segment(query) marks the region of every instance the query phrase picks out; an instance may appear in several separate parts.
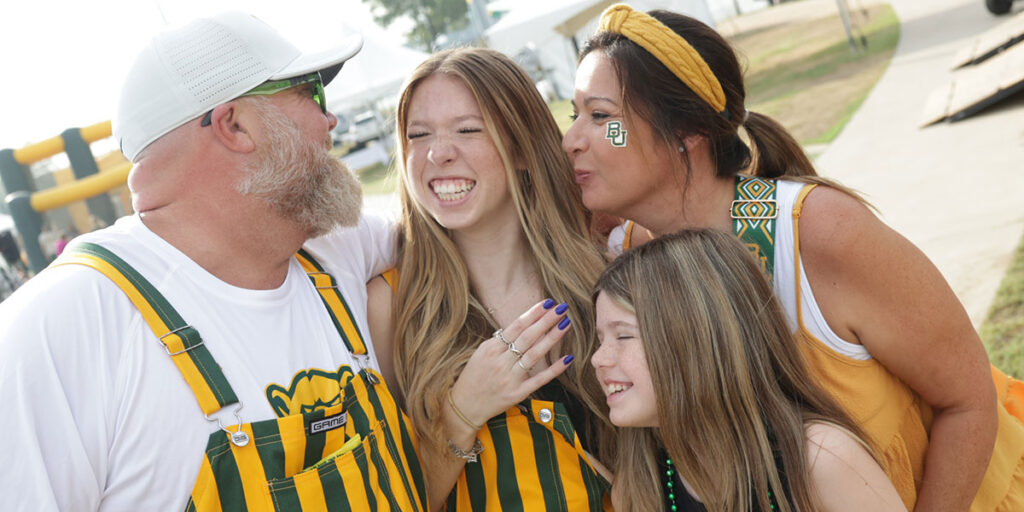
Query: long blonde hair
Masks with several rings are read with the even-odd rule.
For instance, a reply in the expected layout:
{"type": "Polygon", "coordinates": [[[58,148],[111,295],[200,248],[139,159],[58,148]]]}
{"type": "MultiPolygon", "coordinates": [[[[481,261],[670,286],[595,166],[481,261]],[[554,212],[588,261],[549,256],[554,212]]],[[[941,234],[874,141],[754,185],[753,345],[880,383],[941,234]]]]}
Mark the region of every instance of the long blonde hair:
{"type": "MultiPolygon", "coordinates": [[[[404,86],[397,109],[398,155],[403,228],[397,245],[399,284],[396,295],[395,367],[400,391],[419,436],[428,449],[443,450],[445,441],[435,426],[444,396],[479,343],[498,327],[471,291],[466,266],[448,231],[414,200],[404,163],[407,150],[407,117],[413,93],[422,81],[437,73],[460,79],[472,92],[482,112],[485,125],[500,154],[525,239],[547,296],[568,303],[573,325],[561,343],[564,351],[586,362],[595,349],[594,315],[589,293],[605,262],[588,235],[588,220],[568,157],[560,148],[561,134],[550,112],[528,75],[513,61],[499,52],[481,48],[463,48],[439,52],[420,64],[404,86]]],[[[588,363],[571,366],[559,380],[598,420],[589,422],[601,430],[611,427],[603,410],[604,396],[588,363]]],[[[591,439],[609,437],[593,431],[591,439]]]]}
{"type": "Polygon", "coordinates": [[[658,449],[664,447],[682,477],[690,484],[709,510],[750,510],[755,503],[762,510],[770,510],[768,491],[776,497],[778,511],[814,510],[805,457],[805,425],[812,420],[835,424],[864,440],[863,433],[844,410],[815,380],[805,363],[764,274],[744,246],[732,234],[711,230],[693,230],[663,237],[628,251],[612,263],[598,280],[594,297],[601,291],[636,314],[659,410],[659,428],[622,428],[615,485],[621,512],[661,510],[662,476],[658,468],[658,449]]]}

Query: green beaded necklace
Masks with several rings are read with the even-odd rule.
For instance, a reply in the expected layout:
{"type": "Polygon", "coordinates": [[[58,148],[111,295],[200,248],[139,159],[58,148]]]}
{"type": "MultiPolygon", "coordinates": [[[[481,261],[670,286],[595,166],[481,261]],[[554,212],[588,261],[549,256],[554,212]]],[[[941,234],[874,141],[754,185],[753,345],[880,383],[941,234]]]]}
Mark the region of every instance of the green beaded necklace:
{"type": "Polygon", "coordinates": [[[667,457],[665,461],[668,468],[666,472],[666,496],[672,512],[676,512],[677,508],[674,491],[674,480],[673,476],[675,472],[672,460],[667,457]]]}
{"type": "MultiPolygon", "coordinates": [[[[675,480],[674,476],[676,472],[672,460],[666,456],[665,463],[668,469],[666,471],[665,494],[669,507],[672,512],[676,512],[678,510],[675,496],[674,481],[675,480]]],[[[771,510],[776,510],[776,505],[774,497],[771,491],[768,491],[768,496],[771,510]]],[[[681,492],[687,492],[684,488],[681,492]]]]}

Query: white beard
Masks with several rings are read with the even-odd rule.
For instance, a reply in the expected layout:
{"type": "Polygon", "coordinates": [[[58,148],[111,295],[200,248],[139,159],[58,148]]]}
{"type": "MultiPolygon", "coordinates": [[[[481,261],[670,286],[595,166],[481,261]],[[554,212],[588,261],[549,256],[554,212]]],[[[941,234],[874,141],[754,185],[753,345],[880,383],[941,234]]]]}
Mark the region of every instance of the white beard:
{"type": "Polygon", "coordinates": [[[354,226],[360,218],[362,203],[362,189],[358,180],[342,161],[331,156],[324,145],[305,140],[298,126],[269,102],[254,101],[253,104],[264,126],[267,137],[266,143],[256,148],[256,162],[245,167],[246,177],[238,184],[238,191],[264,200],[281,216],[302,226],[312,238],[328,233],[337,226],[354,226]]]}

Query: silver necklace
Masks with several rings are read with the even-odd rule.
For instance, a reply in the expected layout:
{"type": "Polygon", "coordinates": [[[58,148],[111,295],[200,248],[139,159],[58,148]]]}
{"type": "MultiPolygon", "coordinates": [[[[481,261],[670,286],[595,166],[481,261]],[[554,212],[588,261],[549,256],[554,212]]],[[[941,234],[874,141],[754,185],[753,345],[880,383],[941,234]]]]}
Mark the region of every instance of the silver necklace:
{"type": "Polygon", "coordinates": [[[511,291],[507,293],[504,300],[499,304],[492,306],[488,306],[483,300],[479,300],[489,315],[493,317],[496,311],[503,308],[528,284],[534,281],[537,275],[536,271],[529,273],[528,277],[520,281],[518,285],[511,291]]]}

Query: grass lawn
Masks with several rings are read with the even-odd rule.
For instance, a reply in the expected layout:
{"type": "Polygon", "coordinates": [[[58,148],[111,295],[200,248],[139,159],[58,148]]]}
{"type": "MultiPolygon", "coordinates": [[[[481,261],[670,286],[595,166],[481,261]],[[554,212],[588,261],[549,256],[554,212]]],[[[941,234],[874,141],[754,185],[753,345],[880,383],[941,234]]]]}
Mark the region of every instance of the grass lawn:
{"type": "Polygon", "coordinates": [[[1017,378],[1024,378],[1024,238],[1022,238],[1014,254],[1013,258],[996,294],[985,321],[979,331],[981,337],[987,348],[991,362],[1006,373],[1017,378]]]}
{"type": "Polygon", "coordinates": [[[737,34],[729,39],[738,50],[746,64],[747,105],[749,110],[768,115],[780,121],[804,145],[828,143],[838,135],[886,69],[898,43],[900,31],[899,20],[889,5],[876,5],[866,9],[857,9],[851,14],[867,41],[867,50],[851,51],[839,15],[804,22],[778,25],[737,34]]]}
{"type": "Polygon", "coordinates": [[[364,195],[373,195],[390,194],[394,192],[398,184],[397,178],[392,171],[391,166],[378,163],[366,168],[355,171],[363,186],[364,195]]]}
{"type": "Polygon", "coordinates": [[[566,132],[571,125],[572,121],[570,117],[573,112],[572,106],[570,100],[566,99],[566,100],[557,101],[549,104],[552,114],[563,134],[566,132]]]}
{"type": "MultiPolygon", "coordinates": [[[[391,166],[378,163],[376,163],[367,167],[359,169],[352,169],[359,179],[363,187],[363,191],[364,195],[381,195],[390,194],[395,191],[397,184],[397,179],[391,170],[391,166]]],[[[345,146],[335,148],[330,152],[335,156],[339,158],[348,153],[349,147],[345,146]]]]}

